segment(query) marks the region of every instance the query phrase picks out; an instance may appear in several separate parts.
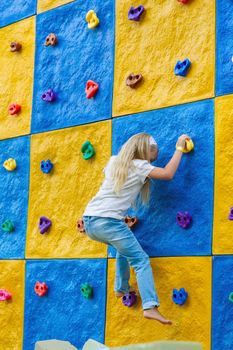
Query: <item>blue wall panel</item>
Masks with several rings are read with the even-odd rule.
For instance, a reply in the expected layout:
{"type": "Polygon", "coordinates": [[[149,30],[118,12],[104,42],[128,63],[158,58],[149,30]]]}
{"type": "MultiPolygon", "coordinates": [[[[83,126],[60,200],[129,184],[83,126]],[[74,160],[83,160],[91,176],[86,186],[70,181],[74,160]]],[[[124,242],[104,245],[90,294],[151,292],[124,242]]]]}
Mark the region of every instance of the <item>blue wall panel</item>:
{"type": "Polygon", "coordinates": [[[27,261],[26,268],[25,314],[24,339],[24,350],[34,350],[34,345],[36,341],[50,339],[56,339],[70,341],[72,344],[80,349],[89,338],[93,338],[98,341],[104,342],[105,316],[106,294],[106,259],[77,259],[73,260],[63,260],[27,261]],[[34,291],[34,286],[37,281],[44,282],[48,285],[49,289],[47,293],[44,297],[39,297],[34,291]],[[93,288],[93,298],[87,299],[82,296],[80,290],[80,285],[85,282],[89,283],[93,288]]]}
{"type": "MultiPolygon", "coordinates": [[[[191,135],[195,145],[195,150],[191,153],[183,156],[180,166],[172,181],[151,180],[151,198],[149,208],[143,207],[136,213],[140,221],[134,229],[135,234],[145,251],[151,256],[211,255],[212,233],[213,201],[214,133],[213,127],[214,115],[214,108],[213,99],[199,102],[162,109],[119,118],[113,120],[113,154],[117,154],[120,146],[133,134],[144,131],[152,134],[159,144],[159,156],[157,161],[152,163],[152,165],[164,167],[173,155],[178,136],[184,133],[191,135]],[[189,211],[193,218],[193,222],[190,228],[182,229],[176,223],[176,215],[178,211],[189,211]]],[[[115,249],[110,248],[109,252],[112,257],[115,249]]]]}
{"type": "Polygon", "coordinates": [[[12,1],[6,0],[1,0],[0,3],[0,28],[25,18],[33,15],[37,13],[36,12],[37,0],[10,0],[12,1]]]}
{"type": "Polygon", "coordinates": [[[113,70],[114,23],[113,8],[113,0],[107,0],[100,3],[94,0],[86,2],[75,2],[38,15],[37,17],[36,40],[36,50],[33,105],[32,128],[32,132],[36,132],[50,130],[74,125],[85,124],[94,121],[104,119],[111,118],[112,98],[113,70]],[[96,11],[100,22],[98,27],[94,29],[88,29],[87,23],[85,18],[87,12],[92,9],[96,11]],[[93,99],[87,99],[85,93],[86,81],[93,80],[99,84],[99,90],[93,99]],[[44,102],[40,96],[51,87],[57,94],[57,100],[51,103],[44,102]],[[45,47],[43,44],[47,35],[52,32],[58,36],[58,45],[45,47]]]}
{"type": "Polygon", "coordinates": [[[213,277],[212,312],[212,350],[232,350],[233,346],[233,330],[232,326],[233,312],[233,303],[228,300],[229,295],[233,290],[233,276],[232,272],[233,268],[233,255],[229,256],[213,256],[213,277]]]}
{"type": "Polygon", "coordinates": [[[216,38],[217,42],[216,59],[216,95],[221,95],[226,94],[233,93],[233,64],[232,60],[233,54],[233,0],[216,0],[217,8],[217,25],[216,38]]]}
{"type": "Polygon", "coordinates": [[[5,259],[24,258],[27,218],[28,200],[29,176],[29,172],[30,142],[29,137],[21,137],[17,138],[0,141],[0,191],[1,195],[0,206],[0,225],[7,219],[9,219],[13,221],[15,228],[13,232],[9,233],[3,232],[0,226],[1,233],[0,236],[0,255],[1,259],[5,259]],[[13,171],[7,171],[3,166],[4,161],[10,158],[16,159],[17,168],[13,171]]]}

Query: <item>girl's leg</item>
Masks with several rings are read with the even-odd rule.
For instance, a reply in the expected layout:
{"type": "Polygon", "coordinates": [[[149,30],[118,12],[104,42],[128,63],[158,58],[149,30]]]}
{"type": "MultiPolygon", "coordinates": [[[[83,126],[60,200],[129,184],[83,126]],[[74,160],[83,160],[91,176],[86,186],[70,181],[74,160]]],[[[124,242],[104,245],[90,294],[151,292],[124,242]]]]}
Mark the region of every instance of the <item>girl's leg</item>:
{"type": "Polygon", "coordinates": [[[114,291],[117,292],[121,292],[126,293],[129,291],[130,285],[129,287],[130,269],[129,264],[127,259],[123,256],[117,251],[116,256],[116,270],[114,287],[114,291]]]}

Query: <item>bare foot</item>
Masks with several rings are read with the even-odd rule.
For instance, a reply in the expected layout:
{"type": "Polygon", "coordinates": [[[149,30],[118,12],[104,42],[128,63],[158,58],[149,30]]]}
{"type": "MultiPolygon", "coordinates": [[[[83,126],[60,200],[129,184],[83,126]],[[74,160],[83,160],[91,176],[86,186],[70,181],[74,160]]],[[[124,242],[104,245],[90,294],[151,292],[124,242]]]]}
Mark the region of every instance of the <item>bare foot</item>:
{"type": "MultiPolygon", "coordinates": [[[[115,296],[118,298],[123,296],[123,295],[127,293],[119,292],[115,292],[115,296]]],[[[134,289],[131,287],[130,286],[129,292],[135,292],[136,293],[134,289]]]]}
{"type": "Polygon", "coordinates": [[[145,318],[158,320],[160,322],[164,324],[172,324],[172,321],[171,321],[167,319],[162,315],[161,314],[156,307],[151,309],[146,310],[145,309],[143,313],[145,318]]]}

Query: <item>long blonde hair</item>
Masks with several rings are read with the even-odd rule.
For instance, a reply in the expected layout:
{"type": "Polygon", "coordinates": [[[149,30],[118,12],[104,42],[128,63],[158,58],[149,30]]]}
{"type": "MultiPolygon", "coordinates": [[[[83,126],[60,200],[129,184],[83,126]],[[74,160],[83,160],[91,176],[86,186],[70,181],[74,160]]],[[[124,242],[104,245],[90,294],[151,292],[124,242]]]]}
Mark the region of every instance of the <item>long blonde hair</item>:
{"type": "MultiPolygon", "coordinates": [[[[132,161],[134,159],[139,159],[146,160],[150,163],[150,148],[150,144],[149,140],[151,135],[144,132],[136,134],[129,138],[122,146],[111,167],[111,177],[114,184],[113,190],[116,194],[120,194],[119,193],[126,180],[127,180],[129,168],[133,169],[135,167],[132,161]]],[[[148,205],[150,197],[150,181],[146,181],[140,190],[140,194],[139,198],[132,203],[132,207],[137,210],[141,204],[148,205]]]]}

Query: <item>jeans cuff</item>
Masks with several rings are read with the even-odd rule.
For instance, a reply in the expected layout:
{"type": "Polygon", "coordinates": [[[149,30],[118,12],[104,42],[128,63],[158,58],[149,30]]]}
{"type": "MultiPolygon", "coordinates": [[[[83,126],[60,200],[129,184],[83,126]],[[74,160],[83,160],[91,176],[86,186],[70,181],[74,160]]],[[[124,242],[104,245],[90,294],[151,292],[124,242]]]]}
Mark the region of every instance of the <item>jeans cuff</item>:
{"type": "Polygon", "coordinates": [[[159,307],[160,305],[160,303],[155,301],[147,301],[149,302],[145,302],[143,305],[143,310],[150,309],[154,308],[155,306],[159,307]]]}

